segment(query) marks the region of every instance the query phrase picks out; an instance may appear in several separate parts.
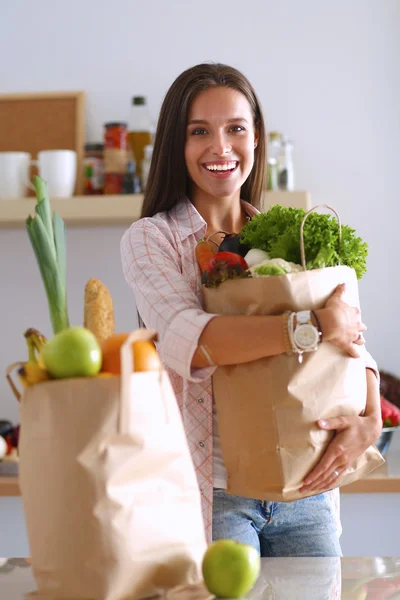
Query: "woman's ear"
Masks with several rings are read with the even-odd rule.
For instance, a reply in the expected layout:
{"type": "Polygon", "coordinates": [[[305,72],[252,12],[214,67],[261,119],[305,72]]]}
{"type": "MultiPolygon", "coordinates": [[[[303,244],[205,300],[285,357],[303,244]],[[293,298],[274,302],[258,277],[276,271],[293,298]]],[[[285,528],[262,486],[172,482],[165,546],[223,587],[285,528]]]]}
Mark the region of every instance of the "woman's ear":
{"type": "Polygon", "coordinates": [[[259,134],[258,127],[255,132],[254,139],[254,149],[257,148],[259,139],[259,134]]]}

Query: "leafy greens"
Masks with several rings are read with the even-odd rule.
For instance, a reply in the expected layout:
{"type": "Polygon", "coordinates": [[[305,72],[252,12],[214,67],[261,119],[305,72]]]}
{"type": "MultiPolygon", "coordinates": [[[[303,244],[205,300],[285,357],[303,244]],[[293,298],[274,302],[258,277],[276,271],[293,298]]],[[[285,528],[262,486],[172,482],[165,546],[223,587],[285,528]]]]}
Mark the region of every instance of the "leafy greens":
{"type": "MultiPolygon", "coordinates": [[[[346,265],[354,269],[359,280],[366,271],[366,261],[368,253],[368,246],[360,237],[355,236],[355,231],[348,226],[342,224],[342,236],[339,250],[339,230],[336,218],[331,215],[313,212],[308,215],[304,227],[304,245],[307,269],[316,269],[340,265],[346,265]]],[[[274,205],[267,212],[256,215],[241,230],[241,242],[247,244],[251,247],[266,251],[271,258],[282,258],[287,261],[301,264],[300,243],[300,229],[302,220],[306,212],[302,209],[274,205]]]]}

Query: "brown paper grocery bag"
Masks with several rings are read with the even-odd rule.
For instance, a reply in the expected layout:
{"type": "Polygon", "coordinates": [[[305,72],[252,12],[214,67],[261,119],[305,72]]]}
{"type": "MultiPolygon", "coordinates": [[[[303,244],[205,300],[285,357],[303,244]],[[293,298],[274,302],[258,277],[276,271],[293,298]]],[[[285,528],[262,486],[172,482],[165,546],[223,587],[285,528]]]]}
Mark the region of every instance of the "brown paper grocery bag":
{"type": "MultiPolygon", "coordinates": [[[[345,415],[359,415],[366,407],[366,376],[364,360],[352,358],[328,342],[323,342],[316,352],[304,353],[301,365],[296,355],[279,355],[236,366],[218,367],[213,377],[213,382],[222,452],[228,475],[228,492],[235,495],[274,501],[292,501],[306,496],[298,491],[305,477],[320,460],[334,433],[318,429],[315,423],[319,419],[345,415]]],[[[287,310],[294,311],[322,308],[339,283],[346,283],[346,300],[350,305],[359,306],[358,285],[354,270],[344,265],[275,276],[226,281],[217,288],[203,288],[206,312],[222,315],[278,315],[287,310]]],[[[385,461],[378,450],[373,445],[338,479],[335,487],[348,484],[368,474],[385,461]]],[[[301,259],[305,270],[304,251],[301,259]]]]}
{"type": "Polygon", "coordinates": [[[72,379],[46,382],[26,389],[21,401],[20,481],[34,574],[40,597],[75,600],[134,600],[153,593],[156,588],[166,588],[199,581],[201,561],[206,547],[199,490],[178,406],[166,371],[132,373],[131,342],[154,336],[154,332],[139,330],[131,335],[122,348],[123,373],[121,377],[72,379]]]}

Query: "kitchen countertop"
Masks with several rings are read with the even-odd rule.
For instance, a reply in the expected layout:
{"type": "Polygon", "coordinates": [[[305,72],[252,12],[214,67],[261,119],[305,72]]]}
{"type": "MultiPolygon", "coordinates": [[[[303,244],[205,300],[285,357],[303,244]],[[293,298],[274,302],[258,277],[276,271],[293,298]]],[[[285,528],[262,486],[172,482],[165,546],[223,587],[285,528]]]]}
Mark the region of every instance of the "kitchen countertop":
{"type": "MultiPolygon", "coordinates": [[[[260,576],[253,590],[246,596],[246,600],[270,600],[275,599],[298,600],[366,600],[390,598],[392,600],[400,600],[400,558],[388,557],[363,558],[263,558],[260,576]]],[[[23,600],[26,594],[36,589],[31,566],[25,559],[0,559],[0,599],[5,600],[23,600]]],[[[207,594],[192,595],[182,589],[179,594],[169,594],[164,600],[206,600],[207,594]]]]}
{"type": "MultiPolygon", "coordinates": [[[[400,493],[400,451],[390,452],[385,456],[386,463],[376,469],[368,476],[350,485],[341,487],[341,493],[346,493],[350,494],[357,493],[400,493]]],[[[0,497],[4,497],[21,496],[17,477],[4,476],[0,476],[0,497]]]]}

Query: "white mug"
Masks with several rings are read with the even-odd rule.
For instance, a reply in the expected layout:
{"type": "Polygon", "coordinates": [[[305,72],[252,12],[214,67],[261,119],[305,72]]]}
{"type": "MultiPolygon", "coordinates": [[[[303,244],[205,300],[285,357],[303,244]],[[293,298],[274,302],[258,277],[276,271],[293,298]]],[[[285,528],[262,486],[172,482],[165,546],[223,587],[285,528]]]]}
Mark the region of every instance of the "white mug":
{"type": "Polygon", "coordinates": [[[49,196],[63,198],[72,196],[75,188],[77,171],[77,152],[70,150],[45,150],[39,152],[37,156],[37,161],[31,161],[37,166],[40,177],[46,181],[48,188],[49,196]]]}
{"type": "Polygon", "coordinates": [[[27,196],[27,187],[34,189],[29,179],[30,166],[33,162],[29,153],[23,152],[0,152],[0,199],[4,200],[22,198],[27,196]]]}

